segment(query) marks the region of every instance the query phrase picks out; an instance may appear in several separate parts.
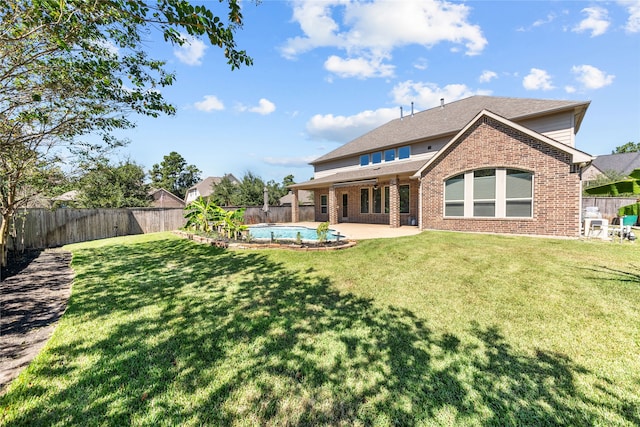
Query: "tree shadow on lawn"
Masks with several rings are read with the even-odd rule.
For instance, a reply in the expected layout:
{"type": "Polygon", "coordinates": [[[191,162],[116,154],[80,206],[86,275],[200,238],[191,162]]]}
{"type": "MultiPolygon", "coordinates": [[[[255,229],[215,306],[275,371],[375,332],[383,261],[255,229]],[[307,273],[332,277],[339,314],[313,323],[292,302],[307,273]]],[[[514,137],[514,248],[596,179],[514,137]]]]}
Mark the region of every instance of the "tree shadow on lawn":
{"type": "Polygon", "coordinates": [[[312,271],[293,271],[260,252],[233,252],[202,246],[183,240],[170,239],[127,246],[110,246],[77,252],[73,265],[87,265],[77,273],[74,292],[62,327],[78,335],[53,340],[45,356],[32,365],[29,376],[0,399],[0,408],[17,407],[34,398],[37,404],[20,409],[12,423],[36,425],[81,425],[100,424],[189,425],[276,424],[299,425],[373,423],[411,425],[423,421],[449,424],[470,423],[493,425],[540,424],[588,425],[607,422],[606,415],[624,421],[637,421],[637,407],[614,395],[608,408],[590,400],[576,388],[576,376],[589,373],[566,357],[541,350],[535,355],[522,354],[508,344],[498,327],[469,326],[469,335],[461,336],[433,331],[409,310],[382,307],[365,298],[337,292],[328,277],[320,277],[312,271]],[[87,339],[87,329],[96,328],[96,340],[87,339]]]}

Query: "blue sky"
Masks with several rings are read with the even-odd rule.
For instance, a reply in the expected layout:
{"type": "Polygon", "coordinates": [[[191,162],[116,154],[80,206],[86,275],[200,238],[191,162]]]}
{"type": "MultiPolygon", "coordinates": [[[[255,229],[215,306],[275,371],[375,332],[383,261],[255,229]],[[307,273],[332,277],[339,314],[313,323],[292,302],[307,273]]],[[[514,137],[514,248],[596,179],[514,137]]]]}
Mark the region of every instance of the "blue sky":
{"type": "MultiPolygon", "coordinates": [[[[292,173],[298,183],[314,175],[309,161],[398,116],[400,107],[409,113],[412,101],[416,112],[437,106],[443,97],[447,103],[476,94],[499,96],[592,101],[577,137],[576,147],[593,155],[604,154],[629,141],[640,142],[640,1],[473,1],[461,2],[398,0],[370,1],[331,0],[321,1],[263,1],[259,4],[243,1],[244,27],[236,33],[237,44],[254,58],[254,66],[231,71],[219,49],[195,40],[178,49],[152,37],[146,44],[152,57],[167,60],[167,69],[177,74],[177,81],[162,94],[179,109],[175,117],[137,118],[138,127],[124,134],[131,143],[120,152],[148,169],[173,150],[202,171],[202,177],[232,173],[239,178],[249,170],[267,180],[281,181],[284,176],[292,173]]],[[[217,0],[206,3],[214,11],[224,12],[217,0]]]]}

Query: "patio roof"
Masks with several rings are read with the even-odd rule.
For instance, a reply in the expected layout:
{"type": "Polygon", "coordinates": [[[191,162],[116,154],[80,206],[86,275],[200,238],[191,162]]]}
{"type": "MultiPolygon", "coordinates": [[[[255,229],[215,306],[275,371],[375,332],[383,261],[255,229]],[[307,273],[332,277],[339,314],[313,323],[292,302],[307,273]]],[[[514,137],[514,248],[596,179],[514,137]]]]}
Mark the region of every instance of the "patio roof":
{"type": "Polygon", "coordinates": [[[411,161],[402,161],[386,164],[378,164],[347,171],[337,173],[292,185],[288,188],[297,189],[310,189],[330,186],[336,184],[344,184],[353,183],[354,185],[367,180],[377,179],[378,180],[387,176],[392,176],[409,177],[416,173],[429,159],[423,159],[411,161]]]}

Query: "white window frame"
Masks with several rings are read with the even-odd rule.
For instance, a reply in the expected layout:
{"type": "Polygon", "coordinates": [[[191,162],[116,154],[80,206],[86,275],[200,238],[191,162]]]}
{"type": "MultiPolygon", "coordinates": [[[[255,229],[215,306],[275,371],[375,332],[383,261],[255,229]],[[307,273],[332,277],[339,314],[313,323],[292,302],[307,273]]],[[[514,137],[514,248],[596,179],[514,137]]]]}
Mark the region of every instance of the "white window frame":
{"type": "MultiPolygon", "coordinates": [[[[456,173],[443,180],[443,195],[442,200],[443,218],[450,218],[495,219],[532,219],[534,214],[535,174],[529,170],[512,167],[506,168],[480,168],[464,172],[464,201],[464,212],[463,216],[446,216],[446,181],[462,174],[456,173]],[[495,215],[491,217],[483,216],[474,216],[474,193],[473,189],[474,175],[474,171],[483,169],[495,169],[496,173],[495,215]],[[506,198],[506,173],[508,169],[521,171],[531,174],[531,197],[523,198],[506,198]],[[506,216],[506,204],[507,200],[512,201],[520,201],[531,200],[531,216],[506,216]]],[[[448,202],[460,202],[457,200],[451,200],[448,202]]]]}

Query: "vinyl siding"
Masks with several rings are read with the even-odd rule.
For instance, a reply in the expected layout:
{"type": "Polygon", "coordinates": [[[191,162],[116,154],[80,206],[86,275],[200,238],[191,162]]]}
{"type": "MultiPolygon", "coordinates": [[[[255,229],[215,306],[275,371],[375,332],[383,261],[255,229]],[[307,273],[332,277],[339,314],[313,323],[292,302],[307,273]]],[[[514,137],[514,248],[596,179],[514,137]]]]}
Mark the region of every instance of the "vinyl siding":
{"type": "Polygon", "coordinates": [[[571,147],[575,147],[574,126],[574,117],[573,112],[564,112],[566,113],[557,114],[540,118],[518,122],[521,125],[531,129],[548,137],[558,141],[571,147]]]}

